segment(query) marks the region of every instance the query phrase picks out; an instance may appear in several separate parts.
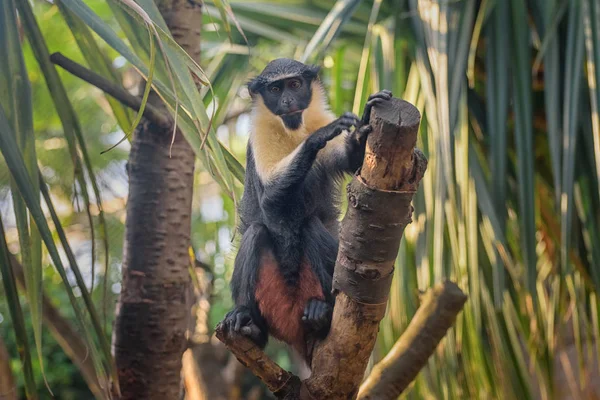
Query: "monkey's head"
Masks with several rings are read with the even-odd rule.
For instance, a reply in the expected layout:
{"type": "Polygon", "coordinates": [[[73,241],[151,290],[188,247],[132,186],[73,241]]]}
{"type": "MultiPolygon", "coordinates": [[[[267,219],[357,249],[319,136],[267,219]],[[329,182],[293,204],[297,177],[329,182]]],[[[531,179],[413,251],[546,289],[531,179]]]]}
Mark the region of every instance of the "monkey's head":
{"type": "Polygon", "coordinates": [[[261,74],[249,82],[248,87],[252,97],[261,96],[266,107],[274,114],[281,118],[287,129],[294,130],[298,129],[302,123],[302,113],[309,106],[312,95],[312,83],[317,77],[320,67],[306,64],[290,59],[280,58],[272,61],[265,67],[261,74]]]}

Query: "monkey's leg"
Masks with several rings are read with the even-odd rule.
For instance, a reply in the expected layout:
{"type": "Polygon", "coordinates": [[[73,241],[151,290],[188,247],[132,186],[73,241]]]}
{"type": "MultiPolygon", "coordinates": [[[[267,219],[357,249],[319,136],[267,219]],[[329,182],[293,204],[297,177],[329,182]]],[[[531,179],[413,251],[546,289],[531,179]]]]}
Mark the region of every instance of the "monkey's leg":
{"type": "Polygon", "coordinates": [[[235,261],[231,285],[235,308],[226,315],[224,325],[227,330],[247,336],[259,346],[264,348],[268,339],[268,331],[266,323],[259,310],[255,296],[256,285],[262,257],[265,251],[271,251],[271,240],[267,229],[263,224],[253,223],[248,228],[243,235],[235,261]]]}
{"type": "Polygon", "coordinates": [[[325,301],[318,299],[312,299],[305,305],[303,318],[303,322],[307,331],[318,338],[322,338],[326,336],[329,331],[331,322],[334,299],[331,292],[332,288],[332,279],[338,248],[338,243],[317,217],[311,219],[304,232],[305,251],[305,255],[313,271],[319,280],[325,297],[325,301]]]}
{"type": "Polygon", "coordinates": [[[331,324],[333,308],[330,303],[317,299],[312,299],[305,305],[304,314],[302,318],[305,328],[309,334],[313,334],[316,338],[323,339],[327,334],[331,324]]]}

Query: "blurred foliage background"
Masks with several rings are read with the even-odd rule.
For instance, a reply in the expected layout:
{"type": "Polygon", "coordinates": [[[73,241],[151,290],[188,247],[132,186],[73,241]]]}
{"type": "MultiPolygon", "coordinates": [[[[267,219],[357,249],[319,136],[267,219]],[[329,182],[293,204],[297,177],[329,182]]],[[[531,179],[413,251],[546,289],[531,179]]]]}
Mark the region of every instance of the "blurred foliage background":
{"type": "MultiPolygon", "coordinates": [[[[242,84],[274,57],[287,57],[320,64],[333,111],[360,113],[369,94],[385,88],[417,106],[423,115],[418,145],[429,158],[429,167],[414,202],[415,212],[401,244],[387,315],[382,324],[373,362],[384,356],[406,327],[419,304],[419,293],[443,279],[453,279],[470,297],[454,326],[405,397],[413,399],[538,399],[579,399],[599,397],[600,329],[600,183],[600,5],[594,0],[359,0],[205,1],[201,66],[213,89],[190,90],[191,73],[203,75],[167,40],[152,0],[137,0],[143,11],[132,11],[131,2],[112,0],[3,0],[1,10],[0,103],[6,116],[0,119],[0,214],[7,247],[25,266],[26,289],[11,297],[14,278],[3,268],[0,307],[0,337],[9,354],[19,396],[34,391],[48,398],[43,376],[57,399],[93,398],[85,380],[42,321],[40,287],[62,315],[71,322],[84,337],[99,374],[111,373],[110,355],[101,342],[109,338],[119,284],[127,191],[126,163],[130,142],[120,140],[130,131],[135,115],[95,88],[60,69],[40,63],[40,55],[58,51],[140,95],[141,75],[153,75],[152,86],[166,98],[173,112],[179,102],[180,128],[198,153],[194,204],[192,246],[196,258],[210,267],[213,285],[208,326],[212,328],[232,305],[228,288],[235,248],[235,202],[241,194],[241,171],[231,155],[243,165],[249,126],[249,96],[242,84]],[[35,226],[43,228],[33,212],[41,197],[35,166],[39,169],[52,201],[42,206],[50,238],[43,247],[35,226]],[[49,203],[56,211],[60,224],[51,224],[49,203]],[[73,257],[60,237],[59,226],[63,226],[73,257]],[[29,348],[21,362],[16,348],[29,348]],[[153,21],[154,32],[144,22],[144,15],[153,21]],[[210,136],[202,149],[201,133],[210,136]],[[209,130],[207,116],[215,121],[209,130]],[[165,53],[171,66],[165,69],[165,53]]],[[[283,366],[291,368],[291,360],[283,348],[272,342],[270,351],[283,366]]],[[[0,252],[0,264],[7,266],[8,255],[0,252]]]]}

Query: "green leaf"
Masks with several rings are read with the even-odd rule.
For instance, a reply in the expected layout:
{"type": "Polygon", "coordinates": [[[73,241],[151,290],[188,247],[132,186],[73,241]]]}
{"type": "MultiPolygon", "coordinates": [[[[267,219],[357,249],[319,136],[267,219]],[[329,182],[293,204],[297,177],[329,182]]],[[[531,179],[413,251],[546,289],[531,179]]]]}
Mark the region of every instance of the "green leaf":
{"type": "MultiPolygon", "coordinates": [[[[0,273],[4,288],[4,292],[8,306],[15,335],[19,355],[23,368],[23,372],[25,391],[27,399],[37,399],[36,386],[32,368],[31,353],[28,342],[24,319],[17,290],[15,277],[11,265],[11,261],[9,257],[9,252],[7,244],[5,240],[5,234],[1,216],[0,214],[0,273]]],[[[9,388],[2,388],[2,391],[7,390],[12,390],[9,388]]]]}
{"type": "MultiPolygon", "coordinates": [[[[31,90],[30,84],[22,53],[18,29],[16,12],[14,0],[7,0],[0,3],[0,104],[7,111],[8,123],[12,128],[17,146],[15,150],[21,154],[24,160],[27,172],[30,177],[37,174],[37,160],[33,127],[33,116],[31,90]]],[[[45,380],[44,367],[44,361],[42,355],[42,319],[41,314],[42,300],[40,294],[42,290],[42,253],[40,236],[13,182],[12,193],[25,275],[27,297],[29,302],[35,342],[40,366],[45,380]]],[[[33,185],[34,192],[38,193],[37,197],[30,199],[39,203],[39,188],[36,181],[33,185]]]]}
{"type": "MultiPolygon", "coordinates": [[[[50,61],[50,55],[32,10],[28,2],[18,2],[18,8],[23,24],[24,29],[36,59],[44,76],[49,92],[62,124],[74,169],[75,176],[78,182],[84,202],[90,228],[92,247],[91,253],[92,277],[92,288],[95,273],[94,269],[95,261],[95,236],[93,219],[90,208],[90,198],[85,177],[87,171],[92,183],[100,212],[99,219],[103,234],[106,239],[106,230],[99,192],[94,172],[91,167],[79,125],[72,106],[69,101],[64,87],[54,66],[50,61]],[[85,160],[85,170],[78,150],[79,146],[83,147],[82,153],[85,160]]],[[[105,251],[108,255],[107,242],[105,238],[105,251]]]]}
{"type": "MultiPolygon", "coordinates": [[[[23,199],[28,208],[34,222],[38,229],[57,271],[61,277],[77,319],[81,327],[93,361],[99,374],[103,373],[102,364],[97,352],[92,335],[86,320],[85,315],[78,302],[71,287],[63,264],[58,251],[54,243],[52,235],[39,202],[39,192],[35,190],[14,137],[3,107],[0,107],[0,151],[3,155],[7,165],[23,199]]],[[[110,348],[103,347],[102,351],[107,363],[112,359],[110,348]]],[[[101,327],[94,326],[97,339],[102,340],[104,333],[101,327]]],[[[87,289],[84,284],[80,289],[85,300],[87,293],[87,289]]],[[[88,309],[92,316],[93,304],[89,304],[88,309]]],[[[78,271],[76,264],[71,265],[73,272],[78,271]]],[[[107,382],[103,374],[98,380],[102,382],[107,382]]],[[[51,208],[51,203],[47,203],[47,207],[51,208]]],[[[39,187],[39,177],[36,178],[39,187]]]]}
{"type": "Polygon", "coordinates": [[[571,241],[573,210],[573,197],[578,129],[578,121],[580,92],[584,50],[583,23],[581,13],[581,8],[577,2],[570,2],[567,29],[567,41],[565,66],[563,123],[563,148],[561,210],[561,263],[564,273],[568,273],[570,269],[569,256],[571,241]]]}
{"type": "MultiPolygon", "coordinates": [[[[243,182],[243,168],[237,159],[217,140],[214,128],[209,123],[209,119],[201,101],[192,103],[190,97],[196,99],[199,94],[188,71],[182,64],[189,66],[188,61],[180,61],[180,51],[167,46],[165,52],[172,51],[173,58],[169,57],[169,61],[173,69],[173,74],[185,92],[175,94],[170,87],[159,78],[153,79],[154,89],[158,91],[173,115],[176,111],[178,103],[182,105],[185,111],[178,116],[178,125],[187,140],[197,156],[211,162],[206,168],[214,175],[219,174],[225,179],[221,181],[226,192],[233,196],[231,176],[243,182]],[[202,148],[201,131],[200,126],[208,130],[207,142],[213,157],[207,158],[201,157],[202,148]]],[[[149,70],[145,63],[117,36],[115,32],[94,13],[89,7],[79,0],[62,0],[65,5],[80,18],[104,40],[138,69],[144,76],[148,76],[149,70]]],[[[147,29],[139,24],[135,26],[129,26],[126,31],[135,32],[140,29],[147,29]]],[[[156,9],[150,13],[160,15],[156,9]]],[[[156,7],[153,2],[149,9],[153,9],[156,7]]]]}
{"type": "MultiPolygon", "coordinates": [[[[368,95],[370,78],[371,58],[373,41],[372,39],[374,26],[381,6],[382,0],[375,0],[370,14],[368,27],[364,42],[358,74],[354,98],[353,111],[355,114],[359,114],[361,107],[365,104],[368,95]]],[[[339,4],[341,0],[336,3],[339,4]]]]}
{"type": "MultiPolygon", "coordinates": [[[[80,290],[86,309],[90,316],[91,322],[100,346],[100,353],[91,340],[88,342],[94,359],[99,360],[101,354],[111,376],[114,389],[119,393],[119,378],[117,372],[116,364],[112,356],[110,345],[108,339],[104,333],[102,325],[89,291],[88,290],[81,272],[77,264],[75,256],[69,244],[64,230],[53,205],[48,189],[43,181],[41,173],[39,173],[40,188],[46,205],[47,206],[56,230],[56,232],[69,262],[70,268],[74,275],[77,285],[80,290]]],[[[95,364],[97,372],[101,371],[101,364],[97,361],[95,364]]],[[[61,275],[63,282],[66,277],[61,275]]]]}
{"type": "Polygon", "coordinates": [[[512,80],[514,89],[513,94],[515,121],[515,137],[518,165],[517,172],[519,187],[519,203],[521,231],[520,235],[525,271],[525,284],[531,296],[535,299],[537,295],[536,287],[537,271],[536,237],[534,189],[533,141],[531,79],[530,68],[531,64],[530,45],[530,34],[527,23],[527,11],[524,3],[519,0],[511,0],[512,22],[512,58],[515,73],[512,80]]]}
{"type": "MultiPolygon", "coordinates": [[[[592,111],[591,115],[593,135],[596,173],[596,177],[600,180],[600,6],[596,0],[582,0],[585,39],[587,66],[587,79],[590,95],[590,100],[592,111]]],[[[600,201],[600,190],[598,198],[600,201]]]]}
{"type": "MultiPolygon", "coordinates": [[[[562,179],[561,181],[562,163],[563,137],[561,129],[561,118],[562,90],[561,83],[563,80],[560,59],[559,38],[555,36],[558,32],[558,27],[567,8],[567,1],[563,1],[560,5],[556,4],[552,5],[557,1],[553,0],[545,3],[545,12],[543,16],[545,19],[546,31],[538,57],[543,55],[545,83],[544,84],[544,93],[546,117],[548,128],[548,140],[550,151],[550,158],[552,169],[556,203],[559,204],[561,191],[562,179]]],[[[534,61],[534,73],[537,64],[534,61]]]]}
{"type": "MultiPolygon", "coordinates": [[[[487,39],[489,43],[486,54],[486,74],[487,78],[486,85],[486,111],[490,141],[489,150],[491,154],[491,195],[498,218],[499,228],[499,235],[504,236],[506,232],[507,174],[508,157],[507,152],[507,125],[509,98],[508,100],[509,65],[509,40],[505,33],[506,27],[509,23],[509,3],[499,0],[493,10],[487,28],[487,39]]],[[[499,256],[493,266],[494,305],[498,308],[502,302],[505,282],[504,266],[499,256]]]]}
{"type": "MultiPolygon", "coordinates": [[[[59,0],[55,2],[69,27],[76,41],[78,46],[88,65],[93,67],[95,72],[115,83],[121,84],[121,78],[106,55],[99,46],[88,27],[59,0]]],[[[133,118],[131,111],[124,106],[117,100],[106,94],[106,98],[120,127],[125,130],[132,125],[133,118]]]]}
{"type": "MultiPolygon", "coordinates": [[[[310,41],[307,45],[300,61],[305,62],[312,56],[316,55],[315,51],[321,52],[325,51],[340,32],[341,28],[347,20],[351,18],[356,8],[360,4],[360,0],[338,0],[322,22],[310,41]]],[[[369,24],[372,28],[376,20],[377,12],[372,11],[369,24]]],[[[373,9],[379,10],[381,4],[381,0],[375,0],[373,9]]],[[[371,35],[367,34],[368,38],[371,35]]]]}

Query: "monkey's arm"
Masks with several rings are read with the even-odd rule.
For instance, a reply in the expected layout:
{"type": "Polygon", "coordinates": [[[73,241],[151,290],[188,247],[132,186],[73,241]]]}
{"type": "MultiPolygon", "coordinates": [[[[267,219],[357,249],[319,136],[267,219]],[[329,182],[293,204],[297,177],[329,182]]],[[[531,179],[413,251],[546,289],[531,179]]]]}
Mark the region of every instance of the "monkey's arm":
{"type": "Polygon", "coordinates": [[[388,90],[382,90],[380,92],[370,95],[366,104],[360,124],[353,132],[348,132],[343,141],[336,143],[329,143],[328,146],[332,146],[332,148],[323,159],[327,169],[336,172],[345,172],[353,174],[361,167],[363,162],[367,138],[372,129],[370,125],[370,115],[372,107],[382,102],[391,100],[392,92],[388,90]]]}
{"type": "Polygon", "coordinates": [[[317,130],[305,140],[291,153],[277,164],[269,177],[261,177],[264,186],[264,190],[261,199],[261,206],[263,210],[268,210],[272,208],[279,209],[292,196],[297,196],[296,190],[300,188],[311,168],[317,156],[318,152],[326,146],[329,141],[337,136],[344,130],[348,130],[353,126],[357,126],[360,122],[357,117],[350,113],[346,113],[326,126],[317,130]]]}

